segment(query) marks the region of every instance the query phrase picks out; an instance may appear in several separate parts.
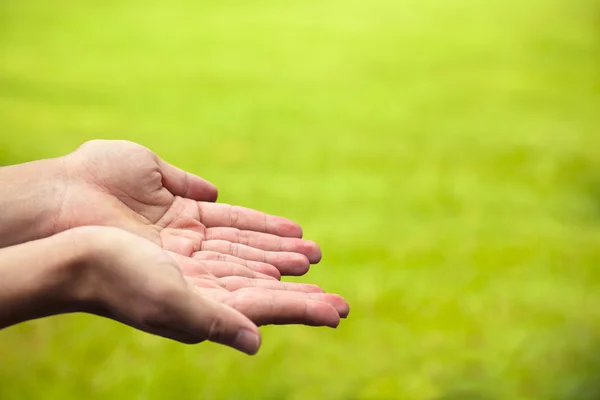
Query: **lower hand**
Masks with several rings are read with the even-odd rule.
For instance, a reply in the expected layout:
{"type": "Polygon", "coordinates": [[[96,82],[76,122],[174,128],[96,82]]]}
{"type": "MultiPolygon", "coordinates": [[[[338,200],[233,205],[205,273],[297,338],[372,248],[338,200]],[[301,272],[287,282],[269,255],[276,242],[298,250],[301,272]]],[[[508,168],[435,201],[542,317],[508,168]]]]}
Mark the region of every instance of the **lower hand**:
{"type": "Polygon", "coordinates": [[[84,256],[76,269],[69,291],[83,311],[104,316],[144,331],[186,343],[197,343],[207,340],[224,344],[253,355],[260,346],[260,335],[257,326],[272,324],[299,324],[336,327],[349,311],[348,305],[340,296],[325,293],[318,286],[235,276],[219,278],[198,267],[185,278],[182,273],[180,263],[185,262],[186,258],[167,252],[148,240],[115,228],[85,227],[68,231],[63,235],[65,241],[77,243],[84,256]]]}

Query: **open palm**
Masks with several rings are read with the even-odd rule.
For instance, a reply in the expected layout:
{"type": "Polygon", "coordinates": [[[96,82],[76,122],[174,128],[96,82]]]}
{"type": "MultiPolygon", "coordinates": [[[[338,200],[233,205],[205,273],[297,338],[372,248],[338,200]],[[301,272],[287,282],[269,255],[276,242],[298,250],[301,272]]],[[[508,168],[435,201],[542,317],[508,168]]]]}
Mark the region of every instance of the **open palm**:
{"type": "Polygon", "coordinates": [[[254,279],[237,276],[219,278],[199,266],[184,273],[181,261],[186,262],[190,258],[166,251],[149,241],[120,229],[104,227],[84,227],[70,230],[72,236],[90,248],[87,268],[80,268],[75,292],[82,305],[81,310],[113,319],[141,330],[187,343],[196,343],[209,340],[229,345],[251,354],[258,350],[259,338],[258,326],[276,324],[298,324],[336,327],[341,319],[348,315],[349,307],[346,301],[338,295],[326,293],[317,286],[297,283],[287,283],[274,280],[254,279]],[[254,340],[238,340],[240,329],[253,333],[254,340]]]}
{"type": "Polygon", "coordinates": [[[302,239],[302,230],[299,225],[287,219],[240,207],[216,203],[217,189],[211,183],[168,164],[147,148],[128,141],[90,141],[63,159],[67,178],[56,225],[57,232],[80,226],[93,225],[118,227],[147,238],[167,250],[194,259],[217,276],[238,275],[251,278],[268,276],[278,278],[282,275],[301,275],[308,271],[310,264],[319,262],[321,255],[319,247],[313,242],[302,239]]]}

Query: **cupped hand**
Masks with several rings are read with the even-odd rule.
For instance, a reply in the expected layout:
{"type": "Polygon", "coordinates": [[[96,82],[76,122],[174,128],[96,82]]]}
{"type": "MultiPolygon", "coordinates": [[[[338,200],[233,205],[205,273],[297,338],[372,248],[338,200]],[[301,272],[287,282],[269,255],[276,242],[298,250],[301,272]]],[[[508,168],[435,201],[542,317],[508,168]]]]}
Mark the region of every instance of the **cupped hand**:
{"type": "Polygon", "coordinates": [[[235,276],[219,278],[197,266],[193,274],[185,279],[178,262],[187,258],[166,251],[150,241],[120,229],[101,227],[85,227],[69,231],[70,240],[88,249],[85,265],[80,270],[76,286],[72,285],[79,303],[86,305],[84,311],[107,317],[144,331],[186,343],[197,343],[208,340],[230,346],[249,354],[254,354],[260,346],[260,335],[257,326],[271,324],[299,324],[336,327],[349,311],[348,304],[340,296],[324,293],[318,286],[235,276]]]}
{"type": "Polygon", "coordinates": [[[282,275],[301,275],[307,272],[311,263],[320,262],[321,250],[314,242],[302,239],[302,230],[299,225],[287,219],[240,207],[216,203],[217,189],[211,183],[168,164],[147,148],[128,141],[90,141],[63,159],[67,182],[60,203],[56,224],[57,232],[80,226],[97,225],[118,227],[146,238],[172,252],[193,258],[201,262],[222,263],[221,267],[244,272],[233,274],[247,276],[257,273],[278,278],[282,275]]]}

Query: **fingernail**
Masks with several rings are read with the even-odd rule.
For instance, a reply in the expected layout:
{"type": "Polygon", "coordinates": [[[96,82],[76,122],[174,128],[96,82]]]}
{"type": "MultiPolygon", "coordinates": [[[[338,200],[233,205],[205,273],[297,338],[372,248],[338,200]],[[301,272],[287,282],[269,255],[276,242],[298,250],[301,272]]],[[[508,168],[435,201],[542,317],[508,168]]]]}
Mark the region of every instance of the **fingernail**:
{"type": "Polygon", "coordinates": [[[258,352],[261,342],[259,335],[255,334],[255,333],[245,329],[241,329],[237,334],[233,344],[233,347],[247,354],[252,355],[256,354],[258,352]]]}

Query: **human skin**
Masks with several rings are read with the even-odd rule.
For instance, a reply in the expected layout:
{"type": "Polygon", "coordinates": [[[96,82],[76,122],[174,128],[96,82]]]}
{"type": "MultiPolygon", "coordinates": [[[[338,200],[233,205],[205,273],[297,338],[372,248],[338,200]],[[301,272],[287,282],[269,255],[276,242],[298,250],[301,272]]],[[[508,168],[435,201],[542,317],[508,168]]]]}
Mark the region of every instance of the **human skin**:
{"type": "Polygon", "coordinates": [[[90,141],[67,156],[0,168],[0,243],[0,248],[46,237],[77,227],[86,226],[111,226],[121,228],[145,238],[165,249],[188,258],[182,259],[184,274],[188,269],[203,268],[218,276],[234,275],[255,278],[279,278],[283,275],[301,275],[307,272],[311,264],[320,262],[322,252],[316,243],[302,239],[302,229],[298,224],[287,219],[244,208],[215,203],[217,196],[217,188],[203,179],[172,166],[145,147],[126,141],[90,141]]]}
{"type": "Polygon", "coordinates": [[[285,283],[272,279],[256,279],[234,276],[219,278],[207,270],[196,269],[185,277],[177,260],[186,260],[185,256],[170,252],[149,240],[118,228],[89,226],[72,229],[44,238],[0,249],[0,329],[28,320],[64,313],[83,312],[107,317],[143,331],[190,344],[207,340],[227,345],[249,354],[257,353],[260,343],[258,326],[269,324],[298,324],[335,327],[349,312],[348,304],[339,296],[325,293],[315,285],[285,283]]]}

